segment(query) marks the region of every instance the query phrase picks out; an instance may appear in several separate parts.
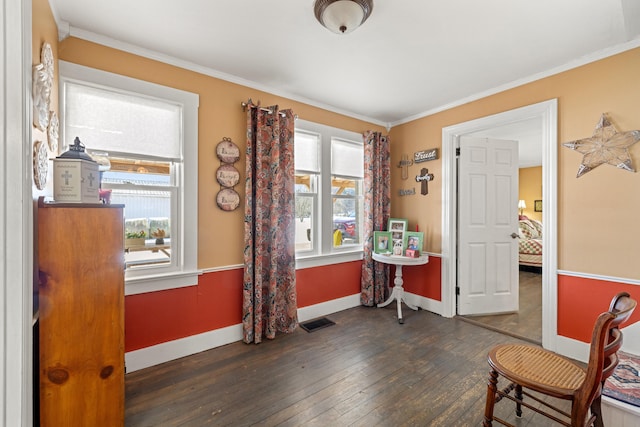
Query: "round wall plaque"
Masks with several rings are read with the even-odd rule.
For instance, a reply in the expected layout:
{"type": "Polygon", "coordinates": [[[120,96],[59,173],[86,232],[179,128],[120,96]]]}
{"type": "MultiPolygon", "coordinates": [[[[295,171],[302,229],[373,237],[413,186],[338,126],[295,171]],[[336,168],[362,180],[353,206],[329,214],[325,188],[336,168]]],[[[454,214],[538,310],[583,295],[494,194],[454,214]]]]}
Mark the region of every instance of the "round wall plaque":
{"type": "Polygon", "coordinates": [[[219,184],[225,187],[233,187],[238,183],[240,179],[240,175],[238,170],[234,166],[230,164],[224,164],[218,168],[216,172],[216,178],[219,184]]]}
{"type": "Polygon", "coordinates": [[[34,182],[38,190],[43,190],[45,187],[47,182],[48,168],[48,155],[47,146],[44,142],[37,140],[34,144],[34,155],[33,162],[34,178],[34,182]]]}
{"type": "Polygon", "coordinates": [[[239,205],[240,201],[240,197],[238,193],[234,190],[229,188],[224,188],[218,192],[216,198],[216,202],[219,208],[225,211],[232,211],[236,209],[239,205]]]}
{"type": "Polygon", "coordinates": [[[49,149],[53,152],[54,156],[58,152],[59,130],[59,120],[56,111],[50,111],[49,123],[47,128],[48,142],[49,149]]]}
{"type": "Polygon", "coordinates": [[[228,137],[224,137],[223,140],[218,143],[216,147],[216,153],[218,157],[222,162],[227,163],[234,163],[239,160],[240,156],[240,151],[238,146],[228,137]]]}

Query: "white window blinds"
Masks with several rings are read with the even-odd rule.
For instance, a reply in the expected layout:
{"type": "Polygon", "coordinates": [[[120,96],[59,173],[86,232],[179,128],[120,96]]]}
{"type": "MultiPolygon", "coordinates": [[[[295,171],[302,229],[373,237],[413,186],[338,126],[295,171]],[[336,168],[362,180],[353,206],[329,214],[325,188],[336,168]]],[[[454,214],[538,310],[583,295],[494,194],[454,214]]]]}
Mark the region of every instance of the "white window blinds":
{"type": "Polygon", "coordinates": [[[331,149],[331,162],[332,174],[347,177],[363,178],[364,174],[363,170],[364,166],[363,149],[362,144],[358,144],[351,142],[334,138],[332,138],[331,149]]]}
{"type": "Polygon", "coordinates": [[[316,172],[320,172],[320,135],[318,134],[296,130],[295,135],[295,171],[316,172]]]}
{"type": "Polygon", "coordinates": [[[68,82],[65,85],[65,128],[64,132],[65,146],[70,145],[77,136],[90,152],[96,150],[112,153],[125,153],[149,156],[178,161],[182,159],[182,106],[142,96],[113,91],[76,83],[68,82]]]}

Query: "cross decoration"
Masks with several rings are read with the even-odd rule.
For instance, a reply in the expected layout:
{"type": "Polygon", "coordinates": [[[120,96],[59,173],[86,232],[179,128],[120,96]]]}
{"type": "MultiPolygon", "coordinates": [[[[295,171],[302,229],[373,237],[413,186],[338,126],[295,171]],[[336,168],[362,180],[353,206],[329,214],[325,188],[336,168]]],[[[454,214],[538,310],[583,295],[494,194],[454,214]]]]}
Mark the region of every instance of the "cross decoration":
{"type": "Polygon", "coordinates": [[[428,193],[428,182],[434,180],[434,175],[428,173],[428,169],[426,168],[422,168],[420,174],[421,175],[416,176],[416,182],[422,183],[421,184],[421,194],[423,195],[427,195],[428,193]]]}
{"type": "Polygon", "coordinates": [[[69,179],[73,177],[73,176],[68,170],[64,170],[66,171],[60,176],[65,179],[65,185],[69,185],[69,179]]]}
{"type": "Polygon", "coordinates": [[[408,167],[412,165],[414,160],[410,160],[406,154],[403,154],[402,157],[401,161],[399,162],[398,167],[401,168],[401,178],[405,181],[408,177],[408,167]]]}

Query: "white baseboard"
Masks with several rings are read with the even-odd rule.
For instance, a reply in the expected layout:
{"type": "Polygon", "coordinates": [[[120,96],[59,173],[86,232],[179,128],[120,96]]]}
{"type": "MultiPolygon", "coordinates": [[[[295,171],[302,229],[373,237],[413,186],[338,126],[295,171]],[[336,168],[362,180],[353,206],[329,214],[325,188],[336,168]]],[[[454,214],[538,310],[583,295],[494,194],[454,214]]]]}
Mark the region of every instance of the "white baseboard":
{"type": "Polygon", "coordinates": [[[235,325],[187,337],[132,351],[125,354],[125,364],[127,373],[135,371],[197,353],[234,342],[242,340],[242,324],[235,325]]]}
{"type": "Polygon", "coordinates": [[[636,427],[640,425],[640,407],[634,406],[606,396],[602,396],[602,412],[604,425],[608,426],[625,427],[636,427]]]}
{"type": "MultiPolygon", "coordinates": [[[[573,339],[558,335],[557,338],[557,347],[556,352],[570,358],[586,363],[588,362],[590,347],[590,343],[586,343],[573,339]]],[[[622,328],[623,338],[623,344],[621,351],[633,354],[640,354],[637,342],[638,331],[640,323],[635,323],[632,327],[622,328]]]]}
{"type": "Polygon", "coordinates": [[[588,361],[590,346],[590,344],[577,340],[558,335],[556,343],[557,343],[557,347],[556,352],[566,357],[582,362],[587,363],[588,361]]]}
{"type": "MultiPolygon", "coordinates": [[[[194,354],[224,345],[242,340],[242,324],[238,324],[227,327],[175,340],[125,353],[125,364],[127,372],[132,372],[194,354]]],[[[330,314],[360,305],[360,294],[356,294],[315,305],[298,309],[298,318],[300,322],[330,314]]]]}
{"type": "Polygon", "coordinates": [[[299,322],[303,322],[312,319],[323,316],[341,311],[361,305],[360,300],[360,294],[356,294],[314,305],[301,308],[298,309],[298,318],[299,322]]]}
{"type": "Polygon", "coordinates": [[[427,298],[426,297],[410,293],[405,291],[404,294],[405,300],[411,304],[419,307],[424,310],[432,312],[441,316],[443,316],[444,308],[442,302],[427,298]]]}

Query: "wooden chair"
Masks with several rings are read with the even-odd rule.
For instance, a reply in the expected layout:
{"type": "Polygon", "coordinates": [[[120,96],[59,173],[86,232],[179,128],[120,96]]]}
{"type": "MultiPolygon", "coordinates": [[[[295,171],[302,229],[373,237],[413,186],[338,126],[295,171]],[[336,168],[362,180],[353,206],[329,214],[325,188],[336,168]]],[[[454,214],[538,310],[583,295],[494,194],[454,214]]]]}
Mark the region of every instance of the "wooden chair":
{"type": "Polygon", "coordinates": [[[516,416],[522,417],[522,405],[567,427],[603,426],[600,405],[602,388],[605,380],[609,377],[618,364],[617,352],[622,344],[622,334],[618,327],[631,316],[636,304],[629,294],[623,292],[614,297],[607,312],[600,314],[595,323],[592,335],[588,365],[586,369],[554,353],[535,346],[523,344],[505,344],[494,347],[488,354],[488,362],[491,368],[489,378],[483,426],[488,427],[495,421],[507,426],[514,426],[494,415],[494,405],[504,397],[516,402],[516,416]],[[532,395],[529,390],[571,402],[571,413],[566,412],[536,396],[532,395]],[[510,382],[509,386],[501,390],[497,388],[499,375],[510,382]],[[543,405],[538,408],[523,401],[524,395],[543,405]],[[514,396],[509,395],[515,389],[514,396]],[[555,412],[546,411],[545,407],[555,412]]]}

